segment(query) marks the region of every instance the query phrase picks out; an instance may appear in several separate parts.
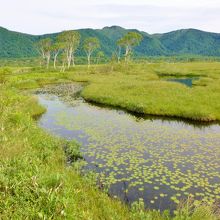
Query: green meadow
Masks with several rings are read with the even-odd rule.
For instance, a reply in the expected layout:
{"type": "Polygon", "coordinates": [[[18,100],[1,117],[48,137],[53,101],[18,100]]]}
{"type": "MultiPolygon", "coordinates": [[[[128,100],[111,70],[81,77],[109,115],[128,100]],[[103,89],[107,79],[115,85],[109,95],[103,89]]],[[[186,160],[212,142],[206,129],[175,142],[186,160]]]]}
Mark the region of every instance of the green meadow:
{"type": "Polygon", "coordinates": [[[81,175],[79,170],[83,162],[79,147],[74,141],[67,141],[53,136],[37,126],[37,118],[47,110],[27,90],[44,87],[45,85],[78,82],[85,83],[81,95],[86,101],[124,109],[128,111],[148,115],[177,118],[206,123],[211,122],[218,123],[220,119],[220,62],[159,63],[126,63],[117,64],[113,62],[109,64],[86,66],[76,66],[65,72],[57,70],[32,67],[0,67],[0,74],[0,200],[0,219],[7,219],[126,219],[192,219],[201,220],[220,219],[219,209],[217,205],[197,202],[197,205],[189,200],[180,203],[178,208],[173,215],[169,215],[169,210],[162,213],[144,208],[143,201],[135,202],[130,208],[116,199],[111,198],[104,192],[100,191],[96,185],[95,174],[81,175]],[[178,82],[171,82],[170,79],[180,79],[183,78],[193,78],[191,87],[178,82]],[[67,164],[67,157],[74,158],[73,163],[67,164]]]}
{"type": "Polygon", "coordinates": [[[15,74],[10,77],[10,81],[18,88],[25,89],[38,87],[45,83],[52,83],[63,80],[84,82],[88,83],[81,95],[88,101],[119,107],[133,112],[161,116],[169,116],[182,118],[199,121],[216,121],[220,120],[220,63],[216,62],[209,62],[195,63],[173,63],[125,64],[111,64],[92,66],[89,69],[85,66],[77,66],[69,71],[64,73],[34,69],[24,69],[20,70],[24,74],[15,74]],[[198,78],[193,81],[193,87],[190,88],[185,85],[175,82],[171,82],[166,79],[173,78],[191,78],[189,77],[198,78]]]}
{"type": "MultiPolygon", "coordinates": [[[[101,70],[100,73],[93,76],[88,76],[90,82],[92,82],[82,93],[83,97],[87,100],[114,106],[118,106],[133,112],[153,115],[166,116],[171,116],[201,121],[215,121],[220,119],[220,101],[220,63],[195,63],[165,64],[160,64],[132,65],[126,67],[116,66],[113,72],[108,69],[101,70]],[[189,77],[199,77],[199,80],[192,81],[194,85],[191,89],[185,85],[164,80],[167,78],[178,78],[180,77],[186,78],[189,77]],[[105,76],[103,76],[103,72],[105,72],[105,76]]],[[[78,80],[86,76],[80,74],[72,78],[78,80]]]]}

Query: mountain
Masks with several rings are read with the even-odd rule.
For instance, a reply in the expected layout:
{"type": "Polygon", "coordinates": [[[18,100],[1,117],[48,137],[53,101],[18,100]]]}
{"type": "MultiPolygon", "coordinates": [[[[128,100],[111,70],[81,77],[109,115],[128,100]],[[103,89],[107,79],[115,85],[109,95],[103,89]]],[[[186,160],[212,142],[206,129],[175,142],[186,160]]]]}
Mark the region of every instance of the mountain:
{"type": "Polygon", "coordinates": [[[194,29],[183,29],[185,30],[180,30],[167,33],[157,37],[164,46],[169,52],[171,54],[193,54],[200,55],[215,56],[219,56],[220,54],[220,34],[207,32],[202,31],[194,29]]]}
{"type": "Polygon", "coordinates": [[[36,56],[36,52],[33,48],[33,42],[35,41],[36,37],[31,35],[10,31],[4,28],[0,27],[0,58],[10,58],[21,57],[36,56]]]}
{"type": "MultiPolygon", "coordinates": [[[[82,49],[82,42],[88,37],[96,37],[100,40],[101,48],[100,48],[107,56],[111,56],[116,47],[116,41],[130,31],[135,31],[143,35],[143,40],[139,46],[135,48],[134,52],[136,56],[161,56],[190,55],[213,56],[220,56],[220,34],[216,33],[212,33],[194,29],[184,29],[162,34],[150,34],[136,30],[131,30],[116,26],[106,27],[102,29],[79,29],[81,36],[81,41],[80,48],[77,55],[84,56],[84,53],[82,49]]],[[[48,37],[54,39],[59,33],[48,34],[44,35],[32,35],[15,32],[6,29],[0,26],[0,58],[10,58],[33,57],[37,55],[37,52],[34,47],[34,43],[43,38],[48,37]]]]}

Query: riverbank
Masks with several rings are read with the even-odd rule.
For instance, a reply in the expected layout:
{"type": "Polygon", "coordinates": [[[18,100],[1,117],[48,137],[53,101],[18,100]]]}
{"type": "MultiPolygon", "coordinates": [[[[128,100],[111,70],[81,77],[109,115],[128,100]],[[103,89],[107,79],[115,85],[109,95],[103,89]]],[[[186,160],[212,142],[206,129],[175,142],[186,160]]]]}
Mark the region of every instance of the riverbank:
{"type": "Polygon", "coordinates": [[[93,181],[88,178],[84,178],[80,176],[76,169],[67,166],[66,159],[63,148],[67,143],[52,136],[47,134],[37,126],[35,122],[32,118],[44,112],[46,110],[38,105],[36,98],[21,95],[18,90],[1,87],[0,92],[0,106],[1,112],[0,116],[1,140],[1,148],[0,159],[1,163],[0,170],[0,219],[58,219],[62,218],[73,219],[101,219],[111,216],[116,219],[120,219],[129,218],[129,212],[127,208],[119,202],[110,198],[96,188],[93,181]]]}

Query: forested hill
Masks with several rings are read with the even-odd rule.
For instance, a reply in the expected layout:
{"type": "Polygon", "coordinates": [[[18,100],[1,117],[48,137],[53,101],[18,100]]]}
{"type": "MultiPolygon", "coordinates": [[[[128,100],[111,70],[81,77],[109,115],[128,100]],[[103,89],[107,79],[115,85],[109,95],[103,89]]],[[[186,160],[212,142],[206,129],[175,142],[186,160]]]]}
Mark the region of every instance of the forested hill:
{"type": "MultiPolygon", "coordinates": [[[[216,56],[220,56],[220,34],[207,32],[202,31],[194,29],[187,29],[179,30],[163,34],[155,34],[151,35],[137,30],[131,30],[125,29],[121,27],[115,26],[110,27],[106,27],[102,29],[82,29],[78,30],[81,35],[81,42],[88,37],[96,37],[100,40],[101,46],[100,50],[102,50],[107,56],[111,56],[116,46],[116,41],[129,31],[136,31],[142,34],[144,38],[140,45],[136,47],[134,52],[136,56],[151,56],[174,55],[186,55],[188,54],[193,55],[216,56]]],[[[37,36],[10,31],[4,28],[0,27],[0,58],[11,58],[32,57],[38,55],[34,47],[34,43],[40,39],[47,37],[55,38],[58,33],[37,36]]],[[[85,55],[82,49],[82,43],[77,55],[85,55]]]]}

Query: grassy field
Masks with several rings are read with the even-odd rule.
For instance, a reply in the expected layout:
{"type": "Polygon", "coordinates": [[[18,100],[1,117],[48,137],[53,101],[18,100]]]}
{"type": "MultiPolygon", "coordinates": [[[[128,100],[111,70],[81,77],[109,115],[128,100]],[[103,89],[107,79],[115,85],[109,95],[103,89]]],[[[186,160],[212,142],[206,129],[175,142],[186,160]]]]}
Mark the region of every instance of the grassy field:
{"type": "Polygon", "coordinates": [[[215,121],[220,120],[220,63],[214,62],[207,62],[205,63],[161,63],[153,64],[107,65],[93,66],[88,70],[86,66],[78,66],[70,71],[65,73],[54,72],[40,73],[39,69],[31,70],[25,69],[29,74],[15,74],[10,80],[15,83],[17,88],[27,88],[38,87],[45,83],[53,83],[58,79],[63,79],[73,81],[78,81],[89,82],[88,86],[83,90],[82,95],[86,100],[103,104],[120,107],[138,113],[162,116],[171,116],[200,121],[215,121]],[[193,82],[194,86],[190,88],[182,84],[167,81],[166,78],[178,78],[180,77],[197,77],[198,79],[193,82]]]}
{"type": "Polygon", "coordinates": [[[171,217],[167,213],[161,214],[156,211],[150,211],[144,210],[142,202],[136,203],[130,208],[113,199],[109,198],[105,193],[98,190],[91,175],[82,177],[77,170],[79,162],[75,162],[72,166],[66,166],[66,156],[63,149],[68,148],[67,152],[72,152],[74,157],[81,157],[76,144],[55,138],[47,134],[38,127],[34,119],[45,111],[44,107],[39,106],[35,97],[23,94],[23,89],[39,88],[46,84],[76,81],[87,82],[87,87],[81,92],[84,98],[91,101],[121,107],[134,112],[180,117],[206,121],[220,120],[220,63],[187,63],[171,64],[162,63],[139,65],[132,64],[128,66],[120,65],[110,65],[94,66],[89,69],[84,66],[79,66],[63,74],[52,70],[48,71],[36,68],[0,68],[0,75],[0,208],[0,219],[7,219],[118,219],[216,219],[220,219],[218,211],[214,206],[211,207],[205,204],[201,204],[194,208],[188,203],[184,204],[175,212],[175,216],[171,217]],[[180,84],[161,80],[160,76],[170,76],[174,77],[187,76],[197,76],[201,77],[192,89],[180,84]]]}
{"type": "MultiPolygon", "coordinates": [[[[107,70],[100,71],[100,74],[89,75],[88,78],[92,83],[83,91],[82,95],[87,100],[114,106],[118,106],[133,112],[163,116],[171,116],[195,120],[202,121],[211,121],[220,120],[220,63],[186,63],[182,64],[151,64],[142,66],[130,65],[125,71],[122,66],[117,66],[114,72],[109,74],[107,70]],[[173,78],[184,77],[191,77],[189,76],[199,77],[199,80],[194,81],[194,86],[190,88],[182,84],[167,81],[162,77],[169,77],[173,78]],[[102,75],[104,71],[105,76],[102,75]]],[[[76,80],[81,79],[87,80],[84,74],[80,74],[72,77],[76,80]]]]}

